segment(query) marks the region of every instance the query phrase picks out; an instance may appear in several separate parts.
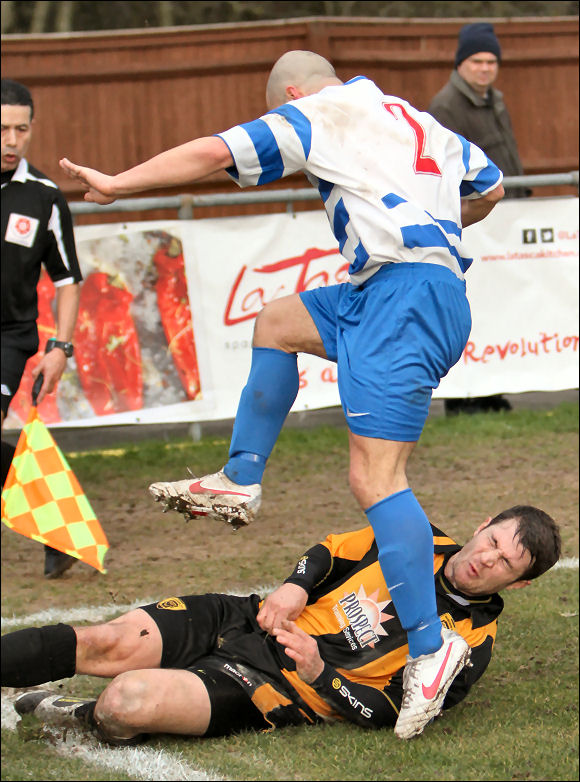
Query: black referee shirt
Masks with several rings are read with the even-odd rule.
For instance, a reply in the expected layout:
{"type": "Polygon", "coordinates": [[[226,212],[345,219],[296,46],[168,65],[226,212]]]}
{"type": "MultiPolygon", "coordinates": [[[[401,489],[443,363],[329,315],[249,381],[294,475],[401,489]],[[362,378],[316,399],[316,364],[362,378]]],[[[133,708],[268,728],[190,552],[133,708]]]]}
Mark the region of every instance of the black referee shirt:
{"type": "Polygon", "coordinates": [[[1,193],[2,254],[1,267],[1,323],[35,322],[38,317],[37,286],[43,264],[56,287],[79,282],[82,278],[75,247],[71,213],[63,195],[56,185],[22,158],[11,179],[2,182],[1,193]]]}

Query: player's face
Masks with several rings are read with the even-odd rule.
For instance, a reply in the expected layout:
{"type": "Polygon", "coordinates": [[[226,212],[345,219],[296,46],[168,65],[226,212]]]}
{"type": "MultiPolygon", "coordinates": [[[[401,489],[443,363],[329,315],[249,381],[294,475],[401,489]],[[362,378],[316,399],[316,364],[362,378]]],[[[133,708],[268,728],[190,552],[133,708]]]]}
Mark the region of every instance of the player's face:
{"type": "Polygon", "coordinates": [[[31,140],[32,132],[31,110],[29,106],[7,105],[1,105],[1,171],[11,171],[17,167],[21,159],[25,157],[31,140]]]}
{"type": "Polygon", "coordinates": [[[485,94],[497,77],[499,66],[498,61],[496,56],[490,53],[478,53],[467,58],[458,66],[457,70],[460,76],[476,91],[480,93],[485,94]]]}
{"type": "Polygon", "coordinates": [[[489,519],[480,526],[470,541],[449,560],[445,568],[445,575],[457,589],[468,595],[488,594],[497,592],[521,580],[524,573],[531,564],[531,555],[520,543],[516,536],[517,520],[511,519],[487,527],[489,519]]]}

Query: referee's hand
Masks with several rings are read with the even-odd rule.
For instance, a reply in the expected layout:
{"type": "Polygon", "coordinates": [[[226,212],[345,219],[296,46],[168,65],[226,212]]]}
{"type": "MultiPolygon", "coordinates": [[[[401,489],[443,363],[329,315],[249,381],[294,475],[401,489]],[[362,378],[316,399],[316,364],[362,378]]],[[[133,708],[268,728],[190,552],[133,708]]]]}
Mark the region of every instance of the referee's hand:
{"type": "Polygon", "coordinates": [[[42,385],[36,400],[36,404],[39,405],[47,394],[52,393],[61,377],[66,366],[67,358],[62,350],[53,350],[43,356],[41,360],[32,372],[33,384],[41,373],[44,377],[42,385]]]}

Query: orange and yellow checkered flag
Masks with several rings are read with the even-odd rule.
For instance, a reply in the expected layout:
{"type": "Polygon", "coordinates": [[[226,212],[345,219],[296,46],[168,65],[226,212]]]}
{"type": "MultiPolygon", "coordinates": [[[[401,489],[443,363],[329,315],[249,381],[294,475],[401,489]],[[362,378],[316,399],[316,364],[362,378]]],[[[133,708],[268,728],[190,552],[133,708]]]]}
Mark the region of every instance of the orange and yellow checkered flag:
{"type": "Polygon", "coordinates": [[[77,479],[46,426],[40,419],[34,404],[20,436],[1,497],[1,509],[2,521],[11,529],[23,535],[81,560],[105,574],[103,561],[109,546],[107,539],[77,479]]]}

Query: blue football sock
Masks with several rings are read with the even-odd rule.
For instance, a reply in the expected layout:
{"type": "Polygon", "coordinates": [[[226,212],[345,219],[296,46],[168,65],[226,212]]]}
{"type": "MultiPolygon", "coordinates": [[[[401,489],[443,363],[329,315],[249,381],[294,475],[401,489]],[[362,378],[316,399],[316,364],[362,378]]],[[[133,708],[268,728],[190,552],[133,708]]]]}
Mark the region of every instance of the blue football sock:
{"type": "Polygon", "coordinates": [[[299,387],[299,377],[296,354],[270,348],[255,347],[252,352],[252,362],[247,383],[242,392],[234,425],[229,454],[229,459],[223,471],[229,479],[239,484],[246,485],[261,482],[266,464],[287,416],[296,398],[299,387]]]}
{"type": "Polygon", "coordinates": [[[366,515],[373,529],[378,548],[378,558],[391,597],[402,625],[407,632],[410,656],[414,657],[436,651],[442,645],[441,624],[437,610],[434,582],[434,553],[432,532],[428,519],[410,488],[389,496],[366,509],[366,515]]]}

